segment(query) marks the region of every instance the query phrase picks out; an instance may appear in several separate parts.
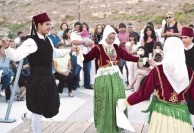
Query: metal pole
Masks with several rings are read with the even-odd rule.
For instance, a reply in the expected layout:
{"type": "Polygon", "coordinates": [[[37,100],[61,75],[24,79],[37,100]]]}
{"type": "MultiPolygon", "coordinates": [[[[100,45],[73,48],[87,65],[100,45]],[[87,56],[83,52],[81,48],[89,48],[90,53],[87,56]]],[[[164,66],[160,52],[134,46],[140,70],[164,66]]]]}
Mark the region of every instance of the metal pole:
{"type": "Polygon", "coordinates": [[[80,3],[81,5],[80,1],[82,0],[79,0],[78,3],[78,19],[79,23],[81,18],[79,17],[81,17],[80,14],[80,5],[81,7],[80,3]]]}
{"type": "Polygon", "coordinates": [[[1,119],[0,117],[0,122],[3,123],[11,123],[16,121],[16,119],[9,119],[9,117],[12,105],[14,99],[14,95],[18,85],[18,82],[22,68],[23,64],[23,59],[19,62],[19,66],[18,66],[16,75],[13,88],[11,95],[10,102],[8,105],[7,111],[4,119],[1,119]]]}

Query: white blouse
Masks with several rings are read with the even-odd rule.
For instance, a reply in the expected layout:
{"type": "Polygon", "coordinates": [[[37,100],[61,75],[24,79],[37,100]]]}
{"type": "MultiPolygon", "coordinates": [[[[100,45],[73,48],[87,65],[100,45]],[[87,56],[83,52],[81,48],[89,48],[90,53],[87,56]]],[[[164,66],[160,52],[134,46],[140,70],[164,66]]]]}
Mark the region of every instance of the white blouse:
{"type": "MultiPolygon", "coordinates": [[[[38,48],[36,43],[32,38],[28,38],[27,40],[23,42],[23,44],[16,49],[14,49],[10,47],[9,46],[6,50],[5,48],[6,57],[7,57],[14,61],[19,61],[24,58],[33,53],[37,51],[38,48]]],[[[53,57],[62,57],[71,52],[71,49],[56,49],[53,44],[51,40],[49,39],[50,42],[52,46],[53,50],[53,57]]],[[[44,36],[38,33],[37,34],[40,39],[41,39],[45,40],[44,36]]]]}

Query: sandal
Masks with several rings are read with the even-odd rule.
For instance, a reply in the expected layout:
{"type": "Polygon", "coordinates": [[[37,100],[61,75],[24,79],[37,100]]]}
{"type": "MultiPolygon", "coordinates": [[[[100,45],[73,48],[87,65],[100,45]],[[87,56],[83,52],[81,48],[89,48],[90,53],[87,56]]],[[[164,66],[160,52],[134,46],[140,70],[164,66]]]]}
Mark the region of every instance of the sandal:
{"type": "Polygon", "coordinates": [[[21,115],[21,119],[25,122],[31,122],[31,118],[29,117],[29,113],[27,116],[27,113],[24,113],[21,115]]]}
{"type": "Polygon", "coordinates": [[[21,101],[21,100],[20,96],[17,96],[17,101],[21,101]]]}
{"type": "Polygon", "coordinates": [[[20,101],[24,101],[24,97],[20,97],[20,101]]]}

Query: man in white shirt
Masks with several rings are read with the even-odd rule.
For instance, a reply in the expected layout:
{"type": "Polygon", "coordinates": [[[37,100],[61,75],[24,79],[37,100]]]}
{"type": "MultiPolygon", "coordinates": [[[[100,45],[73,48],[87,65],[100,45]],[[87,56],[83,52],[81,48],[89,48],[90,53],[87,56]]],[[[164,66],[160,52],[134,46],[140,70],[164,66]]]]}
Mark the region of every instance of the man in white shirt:
{"type": "Polygon", "coordinates": [[[17,34],[17,38],[14,39],[14,41],[16,44],[16,46],[19,46],[21,42],[21,38],[23,37],[23,32],[19,31],[17,34]]]}
{"type": "Polygon", "coordinates": [[[12,60],[17,61],[27,57],[30,65],[31,70],[31,74],[27,83],[26,96],[26,103],[27,107],[32,113],[32,123],[31,121],[33,133],[41,133],[41,123],[42,115],[47,118],[50,118],[58,114],[60,102],[59,101],[59,95],[57,89],[56,82],[55,84],[55,79],[52,73],[52,63],[53,57],[60,57],[64,56],[72,51],[78,50],[74,47],[70,49],[58,49],[54,48],[52,41],[46,36],[49,32],[51,25],[50,19],[46,13],[41,14],[37,15],[32,18],[32,28],[31,35],[21,46],[16,49],[12,49],[7,45],[3,45],[4,49],[5,47],[6,56],[12,60]]]}
{"type": "MultiPolygon", "coordinates": [[[[93,89],[93,88],[90,84],[90,73],[91,65],[91,61],[89,62],[85,62],[82,64],[81,62],[84,60],[80,61],[80,58],[76,58],[78,57],[73,53],[72,57],[73,61],[72,66],[73,64],[73,76],[74,84],[73,89],[76,90],[79,86],[79,79],[80,71],[83,66],[84,70],[84,87],[87,89],[93,89]]],[[[85,41],[82,39],[81,32],[81,24],[80,22],[76,22],[74,25],[74,30],[71,34],[70,38],[73,45],[73,46],[77,46],[81,49],[80,50],[83,54],[87,54],[88,53],[90,49],[88,49],[89,46],[91,42],[85,41]]]]}

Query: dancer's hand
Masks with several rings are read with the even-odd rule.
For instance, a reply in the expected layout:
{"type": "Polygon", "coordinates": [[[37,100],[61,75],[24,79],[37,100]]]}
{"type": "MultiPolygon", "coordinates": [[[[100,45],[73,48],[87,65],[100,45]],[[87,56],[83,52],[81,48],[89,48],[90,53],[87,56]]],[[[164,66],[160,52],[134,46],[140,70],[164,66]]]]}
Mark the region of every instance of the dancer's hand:
{"type": "Polygon", "coordinates": [[[76,51],[75,52],[80,50],[80,48],[78,47],[72,47],[71,50],[72,52],[76,51]]]}
{"type": "Polygon", "coordinates": [[[124,111],[126,108],[128,104],[127,100],[125,99],[118,99],[117,104],[117,108],[118,106],[119,110],[124,111]]]}

